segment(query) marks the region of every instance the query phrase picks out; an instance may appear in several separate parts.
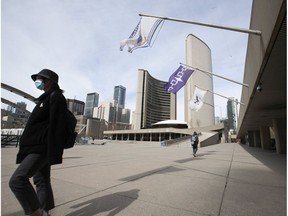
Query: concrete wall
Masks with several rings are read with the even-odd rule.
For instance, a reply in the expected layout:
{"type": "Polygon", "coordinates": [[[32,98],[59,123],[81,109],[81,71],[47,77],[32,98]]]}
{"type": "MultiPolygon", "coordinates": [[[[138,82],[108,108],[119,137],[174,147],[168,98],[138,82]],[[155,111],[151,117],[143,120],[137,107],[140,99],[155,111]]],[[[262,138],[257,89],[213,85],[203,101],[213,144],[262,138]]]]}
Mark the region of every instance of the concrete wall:
{"type": "Polygon", "coordinates": [[[244,78],[243,83],[249,84],[249,88],[243,87],[242,89],[241,102],[245,104],[245,106],[240,106],[239,116],[238,127],[242,124],[244,117],[248,107],[249,101],[251,97],[255,90],[255,85],[257,85],[257,79],[262,70],[261,66],[264,60],[264,58],[270,39],[276,23],[279,11],[282,5],[283,0],[254,0],[252,10],[252,16],[250,24],[250,29],[259,29],[262,33],[261,37],[254,35],[249,35],[248,42],[246,59],[245,68],[244,78]]]}
{"type": "MultiPolygon", "coordinates": [[[[199,71],[195,71],[188,80],[184,88],[184,98],[185,120],[189,126],[193,128],[209,126],[214,125],[215,121],[214,108],[214,95],[209,92],[206,93],[204,101],[205,102],[201,109],[197,112],[193,111],[189,108],[189,103],[193,96],[196,85],[204,90],[209,90],[213,92],[213,81],[212,76],[205,73],[199,71]]],[[[195,36],[191,34],[187,36],[186,43],[186,61],[187,65],[201,69],[212,73],[211,53],[210,49],[205,43],[195,36]]]]}
{"type": "Polygon", "coordinates": [[[200,143],[200,147],[210,146],[211,145],[218,144],[219,142],[219,134],[216,132],[212,132],[210,133],[206,132],[202,132],[202,134],[203,135],[199,136],[200,143]]]}

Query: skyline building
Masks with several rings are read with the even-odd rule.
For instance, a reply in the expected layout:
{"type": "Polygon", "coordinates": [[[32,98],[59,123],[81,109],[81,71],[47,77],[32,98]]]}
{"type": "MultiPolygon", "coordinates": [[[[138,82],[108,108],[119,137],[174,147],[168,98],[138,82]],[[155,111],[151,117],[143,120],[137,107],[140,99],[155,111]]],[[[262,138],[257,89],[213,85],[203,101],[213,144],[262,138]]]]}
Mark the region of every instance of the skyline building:
{"type": "Polygon", "coordinates": [[[118,105],[113,102],[103,102],[99,107],[95,107],[94,110],[93,114],[93,118],[97,118],[101,120],[103,119],[104,120],[110,125],[110,129],[125,129],[130,128],[129,123],[130,125],[130,119],[131,111],[132,110],[119,107],[118,105]]]}
{"type": "Polygon", "coordinates": [[[82,101],[81,101],[74,99],[68,99],[66,100],[67,102],[67,107],[73,114],[78,115],[83,115],[84,111],[85,103],[82,101]]]}
{"type": "Polygon", "coordinates": [[[89,118],[93,117],[93,112],[94,108],[98,106],[99,100],[99,94],[95,92],[93,93],[88,93],[86,97],[86,101],[84,111],[84,116],[89,118]]]}
{"type": "Polygon", "coordinates": [[[165,81],[161,81],[151,76],[148,71],[139,68],[138,73],[138,80],[136,100],[136,108],[133,113],[132,122],[132,129],[138,129],[151,128],[153,124],[161,121],[168,120],[176,120],[176,95],[172,93],[168,93],[164,88],[165,81]]]}
{"type": "Polygon", "coordinates": [[[19,116],[24,114],[27,107],[27,104],[24,102],[17,102],[16,105],[18,107],[14,107],[10,105],[7,106],[7,111],[8,111],[16,115],[20,115],[19,116]]]}
{"type": "Polygon", "coordinates": [[[126,88],[124,86],[118,85],[119,86],[115,86],[114,89],[114,95],[113,97],[116,104],[119,104],[117,105],[121,108],[125,108],[125,104],[126,92],[126,88]]]}
{"type": "Polygon", "coordinates": [[[231,97],[227,102],[227,125],[229,131],[231,129],[234,130],[236,129],[236,112],[234,98],[235,97],[231,97]]]}
{"type": "Polygon", "coordinates": [[[28,105],[24,102],[17,102],[16,104],[17,106],[15,109],[15,114],[18,115],[23,115],[23,111],[24,110],[26,110],[27,106],[28,105]],[[22,109],[22,110],[19,110],[17,107],[19,107],[21,109],[22,109]]]}

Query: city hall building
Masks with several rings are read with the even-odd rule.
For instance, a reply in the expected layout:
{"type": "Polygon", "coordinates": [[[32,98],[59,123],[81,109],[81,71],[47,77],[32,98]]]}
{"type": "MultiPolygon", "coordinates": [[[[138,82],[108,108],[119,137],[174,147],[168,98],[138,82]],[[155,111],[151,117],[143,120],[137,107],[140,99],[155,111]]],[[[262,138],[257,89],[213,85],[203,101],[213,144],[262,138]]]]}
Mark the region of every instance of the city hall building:
{"type": "Polygon", "coordinates": [[[172,93],[167,92],[164,88],[166,81],[162,81],[152,77],[148,71],[139,68],[138,73],[138,81],[136,99],[136,108],[133,114],[132,120],[133,118],[132,127],[134,129],[140,129],[151,128],[153,124],[161,121],[168,120],[176,120],[176,95],[172,93]]]}
{"type": "MultiPolygon", "coordinates": [[[[259,35],[249,33],[243,82],[250,87],[243,86],[240,102],[244,104],[240,106],[237,130],[239,139],[250,146],[257,147],[264,149],[273,149],[280,153],[286,154],[287,150],[287,52],[287,37],[286,28],[287,11],[286,0],[253,0],[250,24],[250,29],[262,31],[259,35]]],[[[132,123],[137,126],[134,130],[116,131],[105,131],[106,134],[118,140],[140,140],[155,141],[165,139],[171,139],[191,134],[194,129],[198,132],[215,131],[221,130],[221,126],[214,125],[214,99],[212,94],[206,96],[205,103],[210,105],[204,106],[197,112],[192,112],[189,108],[188,102],[194,93],[195,87],[201,83],[200,88],[213,92],[213,86],[212,77],[206,74],[196,73],[192,79],[188,80],[184,89],[185,105],[185,120],[190,128],[185,129],[173,128],[146,128],[156,122],[156,118],[152,120],[154,116],[148,114],[154,96],[153,91],[149,93],[151,98],[147,98],[147,91],[151,88],[155,88],[153,78],[148,78],[153,84],[144,86],[137,92],[137,101],[135,114],[137,121],[132,123]]],[[[211,56],[209,47],[200,39],[195,36],[190,34],[186,40],[186,64],[207,71],[212,72],[211,56]]],[[[162,96],[157,99],[165,98],[167,107],[170,102],[170,106],[165,109],[159,109],[160,117],[165,110],[168,119],[170,114],[170,120],[176,119],[176,98],[162,96]]],[[[217,143],[218,132],[214,134],[211,132],[211,136],[205,137],[211,143],[217,143]]],[[[140,76],[143,84],[146,79],[140,76]]],[[[143,69],[142,73],[150,77],[143,69]]],[[[205,142],[203,136],[200,143],[205,142]]]]}

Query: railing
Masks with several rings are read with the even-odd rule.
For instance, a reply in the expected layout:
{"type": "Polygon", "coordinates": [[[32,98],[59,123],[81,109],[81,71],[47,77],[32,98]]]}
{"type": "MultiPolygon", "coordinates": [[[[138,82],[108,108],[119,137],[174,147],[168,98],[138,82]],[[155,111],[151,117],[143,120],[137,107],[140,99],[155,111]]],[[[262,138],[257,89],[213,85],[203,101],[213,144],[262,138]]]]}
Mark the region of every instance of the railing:
{"type": "Polygon", "coordinates": [[[165,140],[161,141],[161,145],[163,146],[167,146],[179,143],[180,142],[186,140],[191,139],[191,135],[188,135],[186,136],[174,139],[169,140],[165,140]]]}
{"type": "Polygon", "coordinates": [[[16,147],[18,146],[21,135],[15,135],[5,134],[1,134],[1,147],[7,147],[5,146],[15,145],[16,147]]]}

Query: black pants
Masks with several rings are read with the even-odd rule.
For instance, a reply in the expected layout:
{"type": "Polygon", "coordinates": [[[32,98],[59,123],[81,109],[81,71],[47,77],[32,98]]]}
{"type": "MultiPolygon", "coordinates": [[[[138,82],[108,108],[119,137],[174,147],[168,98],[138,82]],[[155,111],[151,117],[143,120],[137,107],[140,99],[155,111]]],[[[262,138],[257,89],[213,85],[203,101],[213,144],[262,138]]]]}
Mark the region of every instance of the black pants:
{"type": "Polygon", "coordinates": [[[192,145],[193,150],[193,154],[196,154],[198,150],[198,146],[199,145],[196,144],[192,145]]]}
{"type": "Polygon", "coordinates": [[[50,174],[51,168],[46,159],[42,156],[38,154],[29,154],[21,163],[15,171],[11,178],[9,182],[9,186],[21,205],[26,215],[31,214],[39,208],[43,209],[47,211],[54,208],[54,198],[50,180],[50,174]],[[32,185],[29,180],[33,176],[33,182],[36,187],[36,192],[32,185]]]}

